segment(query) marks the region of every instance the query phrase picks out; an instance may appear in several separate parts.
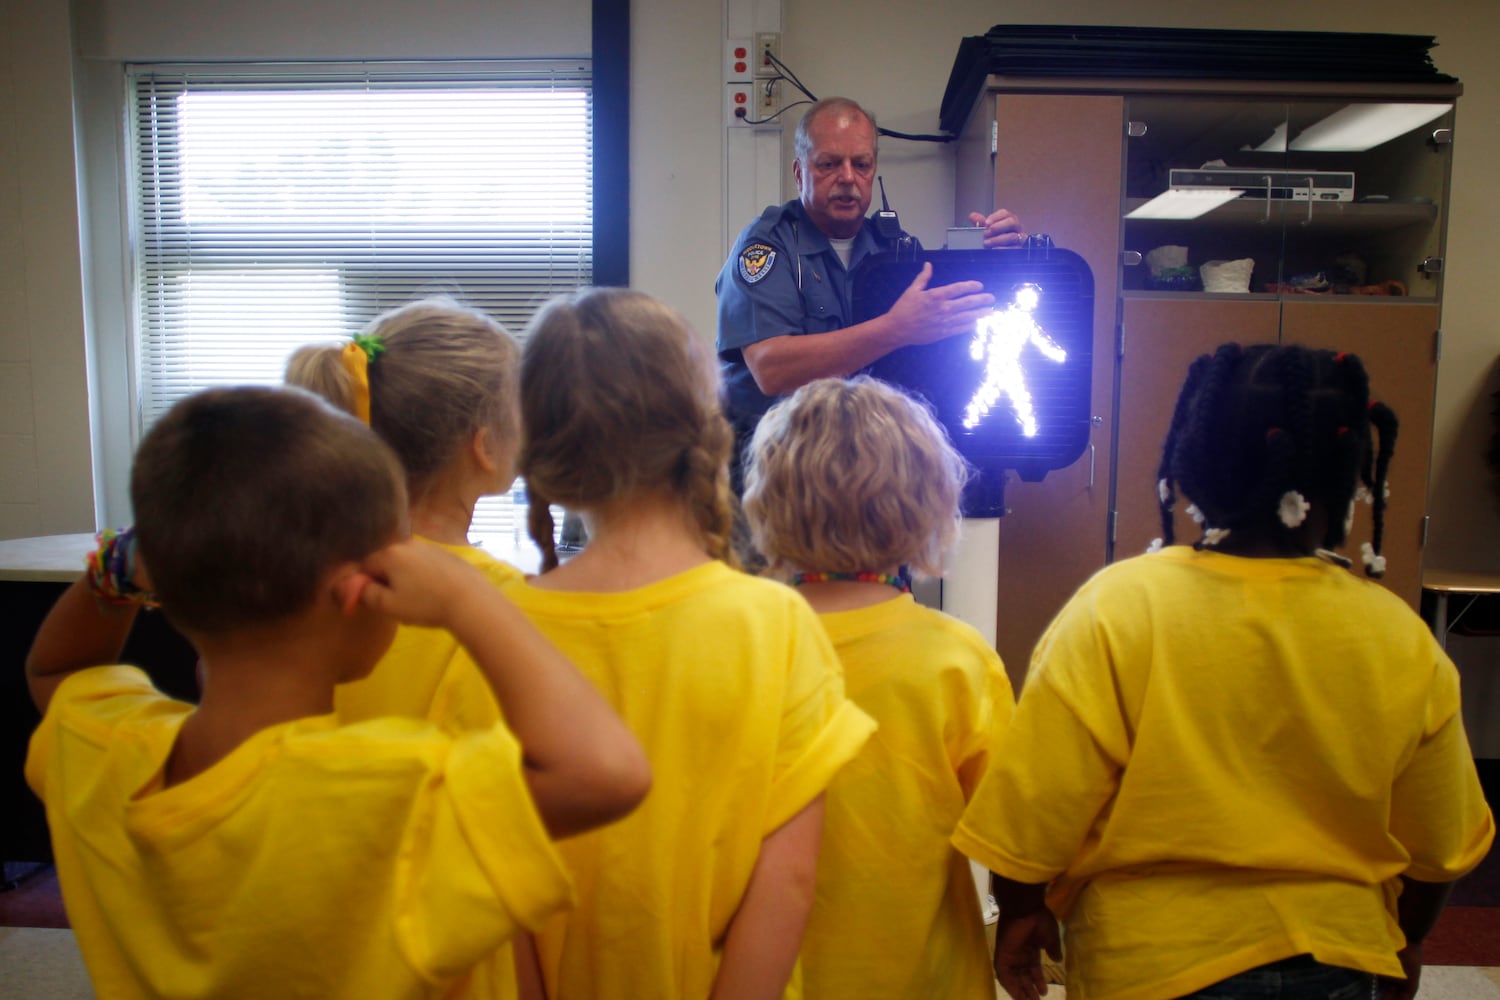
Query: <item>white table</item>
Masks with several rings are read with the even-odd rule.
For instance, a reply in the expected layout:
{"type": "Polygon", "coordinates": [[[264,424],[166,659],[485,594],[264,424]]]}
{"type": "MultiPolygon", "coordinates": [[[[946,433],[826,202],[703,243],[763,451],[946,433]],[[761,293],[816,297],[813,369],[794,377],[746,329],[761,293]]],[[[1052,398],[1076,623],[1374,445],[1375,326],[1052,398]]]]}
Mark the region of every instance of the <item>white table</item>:
{"type": "MultiPolygon", "coordinates": [[[[94,533],[77,533],[6,540],[0,540],[0,581],[71,582],[83,573],[86,555],[94,549],[94,533]]],[[[475,536],[474,542],[496,558],[505,561],[531,575],[540,570],[540,553],[528,539],[517,541],[505,535],[475,536]]]]}
{"type": "Polygon", "coordinates": [[[1422,577],[1422,589],[1433,593],[1435,600],[1432,628],[1437,640],[1445,649],[1449,633],[1482,596],[1500,594],[1500,574],[1496,574],[1435,570],[1425,570],[1422,577]],[[1450,600],[1455,597],[1462,599],[1462,604],[1454,613],[1450,608],[1450,600]]]}
{"type": "Polygon", "coordinates": [[[94,534],[89,532],[5,540],[0,540],[0,580],[26,582],[71,582],[81,575],[85,566],[85,558],[94,548],[94,534]]]}

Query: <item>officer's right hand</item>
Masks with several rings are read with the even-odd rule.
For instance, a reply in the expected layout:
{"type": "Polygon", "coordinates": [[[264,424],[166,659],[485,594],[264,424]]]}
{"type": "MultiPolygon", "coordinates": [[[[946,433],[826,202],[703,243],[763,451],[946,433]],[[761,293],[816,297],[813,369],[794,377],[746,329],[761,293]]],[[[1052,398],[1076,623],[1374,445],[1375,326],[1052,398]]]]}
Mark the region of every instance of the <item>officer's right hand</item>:
{"type": "Polygon", "coordinates": [[[992,311],[995,300],[992,294],[983,291],[983,284],[978,281],[961,281],[928,289],[933,267],[928,261],[886,315],[899,330],[902,346],[928,344],[956,335],[973,332],[978,321],[992,311]]]}

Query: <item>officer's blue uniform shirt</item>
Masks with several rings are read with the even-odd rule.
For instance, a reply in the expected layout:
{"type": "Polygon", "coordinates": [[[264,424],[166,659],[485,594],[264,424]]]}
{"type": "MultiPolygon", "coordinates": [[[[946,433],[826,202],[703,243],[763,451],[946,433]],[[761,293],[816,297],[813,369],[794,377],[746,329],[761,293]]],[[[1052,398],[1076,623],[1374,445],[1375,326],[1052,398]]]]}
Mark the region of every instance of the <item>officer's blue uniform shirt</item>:
{"type": "Polygon", "coordinates": [[[850,266],[846,269],[823,232],[809,219],[799,199],[767,208],[761,217],[745,228],[717,278],[718,328],[717,350],[720,357],[728,414],[738,434],[745,435],[776,400],[761,393],[741,353],[744,347],[776,336],[828,332],[853,325],[851,272],[870,254],[892,248],[876,234],[872,220],[866,219],[851,245],[850,266]]]}

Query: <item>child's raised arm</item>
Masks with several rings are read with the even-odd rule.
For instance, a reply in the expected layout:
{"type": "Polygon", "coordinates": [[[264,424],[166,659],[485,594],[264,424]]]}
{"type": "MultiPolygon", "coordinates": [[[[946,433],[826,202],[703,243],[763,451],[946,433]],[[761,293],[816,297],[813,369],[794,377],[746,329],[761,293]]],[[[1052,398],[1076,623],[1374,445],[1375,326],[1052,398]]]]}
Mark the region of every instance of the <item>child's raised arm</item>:
{"type": "Polygon", "coordinates": [[[368,606],[408,623],[447,628],[470,653],[496,695],[507,724],[521,744],[528,786],[543,822],[555,838],[576,834],[625,816],[645,797],[651,782],[649,763],[634,736],[590,682],[479,571],[435,546],[404,541],[374,554],[364,564],[372,580],[358,597],[368,606]]]}
{"type": "Polygon", "coordinates": [[[710,1000],[778,1000],[782,997],[794,967],[814,900],[818,854],[824,821],[824,799],[821,794],[787,822],[764,839],[741,904],[730,923],[710,1000]]]}
{"type": "Polygon", "coordinates": [[[141,605],[148,603],[148,581],[135,555],[132,529],[120,532],[104,531],[98,537],[98,548],[89,560],[89,570],[60,597],[42,623],[28,653],[25,667],[30,692],[40,712],[45,714],[55,689],[71,674],[90,667],[117,663],[141,605]]]}
{"type": "Polygon", "coordinates": [[[117,663],[140,605],[108,605],[96,597],[86,578],[80,578],[64,592],[47,615],[32,643],[25,666],[30,693],[40,712],[44,714],[57,687],[71,674],[90,667],[117,663]]]}

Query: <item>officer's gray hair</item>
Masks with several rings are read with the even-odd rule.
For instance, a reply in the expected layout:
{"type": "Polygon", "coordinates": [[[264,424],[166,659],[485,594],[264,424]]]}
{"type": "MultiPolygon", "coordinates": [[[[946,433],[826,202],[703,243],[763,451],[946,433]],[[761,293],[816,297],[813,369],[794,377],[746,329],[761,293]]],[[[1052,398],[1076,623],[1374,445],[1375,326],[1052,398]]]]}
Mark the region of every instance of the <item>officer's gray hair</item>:
{"type": "Polygon", "coordinates": [[[813,141],[809,133],[813,120],[822,114],[838,111],[858,113],[867,120],[875,137],[875,149],[878,154],[878,128],[875,116],[852,99],[840,97],[830,97],[816,101],[800,120],[794,132],[794,148],[796,159],[807,164],[813,152],[813,141]]]}

